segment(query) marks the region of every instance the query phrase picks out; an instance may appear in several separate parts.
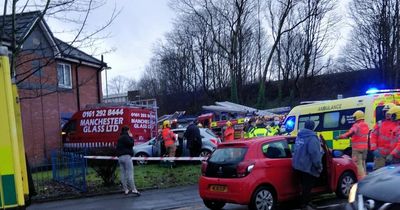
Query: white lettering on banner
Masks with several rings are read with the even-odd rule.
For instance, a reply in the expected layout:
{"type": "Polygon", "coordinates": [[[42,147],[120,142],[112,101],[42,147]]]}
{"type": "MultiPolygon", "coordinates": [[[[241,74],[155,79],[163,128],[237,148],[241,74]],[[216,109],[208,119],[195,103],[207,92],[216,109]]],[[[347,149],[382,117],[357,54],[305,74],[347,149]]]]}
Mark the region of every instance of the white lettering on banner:
{"type": "Polygon", "coordinates": [[[119,127],[123,124],[123,117],[124,109],[99,109],[101,110],[96,110],[86,111],[82,112],[82,118],[80,121],[80,127],[81,125],[83,133],[88,133],[117,132],[119,131],[119,127]]]}
{"type": "Polygon", "coordinates": [[[133,128],[138,129],[153,129],[155,125],[155,114],[153,113],[142,113],[133,112],[131,113],[131,117],[132,117],[130,122],[132,123],[133,128]]]}

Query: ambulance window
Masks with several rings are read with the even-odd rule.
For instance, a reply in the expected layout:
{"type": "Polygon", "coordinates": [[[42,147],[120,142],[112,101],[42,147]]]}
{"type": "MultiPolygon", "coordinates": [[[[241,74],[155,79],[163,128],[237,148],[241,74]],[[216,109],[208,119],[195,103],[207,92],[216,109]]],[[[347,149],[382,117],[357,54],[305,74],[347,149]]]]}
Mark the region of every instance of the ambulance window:
{"type": "Polygon", "coordinates": [[[383,115],[382,108],[383,110],[383,106],[377,106],[375,110],[376,117],[375,121],[376,120],[375,122],[377,122],[382,120],[386,117],[383,115]]]}
{"type": "Polygon", "coordinates": [[[337,128],[339,125],[340,113],[338,112],[332,112],[330,113],[325,113],[324,116],[324,120],[323,125],[324,129],[331,128],[337,128]]]}
{"type": "Polygon", "coordinates": [[[321,130],[320,125],[320,116],[318,115],[309,115],[307,116],[301,116],[299,117],[299,121],[298,128],[299,130],[304,128],[305,122],[309,120],[314,121],[315,125],[314,131],[315,129],[315,131],[319,131],[321,130]]]}

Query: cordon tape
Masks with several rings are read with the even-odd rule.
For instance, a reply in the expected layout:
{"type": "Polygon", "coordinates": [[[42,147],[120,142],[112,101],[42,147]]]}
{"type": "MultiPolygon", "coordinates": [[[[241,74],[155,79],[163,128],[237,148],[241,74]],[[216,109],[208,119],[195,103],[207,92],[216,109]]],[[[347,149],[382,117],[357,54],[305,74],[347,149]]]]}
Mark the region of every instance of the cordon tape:
{"type": "MultiPolygon", "coordinates": [[[[162,160],[175,161],[194,161],[192,160],[204,161],[208,159],[208,157],[133,157],[130,159],[135,160],[143,161],[141,160],[148,161],[158,161],[162,160]]],[[[89,159],[95,159],[112,160],[118,160],[118,157],[116,156],[84,156],[84,158],[89,159]]]]}

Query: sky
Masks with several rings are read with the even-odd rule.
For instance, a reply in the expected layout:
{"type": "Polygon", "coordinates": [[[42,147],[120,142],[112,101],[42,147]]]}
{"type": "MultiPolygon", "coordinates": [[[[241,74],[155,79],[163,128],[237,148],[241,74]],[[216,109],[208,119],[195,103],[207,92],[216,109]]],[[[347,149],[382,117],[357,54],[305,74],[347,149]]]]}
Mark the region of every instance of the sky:
{"type": "MultiPolygon", "coordinates": [[[[104,60],[111,68],[107,73],[108,81],[114,77],[121,75],[128,78],[139,80],[152,55],[152,51],[155,44],[163,39],[165,34],[172,30],[173,22],[176,17],[175,13],[168,5],[169,0],[99,0],[107,3],[89,15],[88,22],[89,32],[91,27],[95,28],[103,25],[111,15],[112,11],[115,6],[121,11],[112,24],[103,32],[111,36],[97,43],[102,50],[107,50],[112,49],[114,51],[104,54],[104,60]]],[[[332,50],[331,55],[335,56],[340,52],[340,48],[344,46],[349,29],[349,25],[346,22],[346,9],[347,5],[350,0],[337,0],[340,2],[338,12],[343,16],[344,20],[339,28],[340,34],[335,48],[332,50]]],[[[68,27],[62,22],[52,21],[51,19],[46,21],[57,38],[67,41],[71,41],[72,33],[56,33],[62,31],[66,31],[68,27]]],[[[103,85],[105,82],[105,71],[103,71],[103,85]]],[[[86,52],[91,53],[89,49],[82,49],[86,52]]],[[[100,55],[94,56],[100,59],[100,55]]]]}
{"type": "MultiPolygon", "coordinates": [[[[109,34],[109,38],[103,40],[99,43],[101,49],[106,50],[113,49],[113,51],[104,54],[104,60],[111,69],[107,71],[107,75],[108,81],[114,77],[120,75],[132,79],[139,80],[152,55],[153,47],[157,42],[161,41],[166,33],[171,30],[175,16],[175,12],[168,7],[168,0],[107,0],[107,4],[96,10],[89,16],[88,23],[88,27],[97,28],[105,23],[109,18],[115,5],[120,11],[120,13],[110,26],[102,34],[109,34]]],[[[62,31],[65,26],[61,23],[56,21],[48,20],[48,23],[52,31],[62,31]]],[[[70,41],[72,37],[65,33],[55,33],[55,36],[65,41],[70,41]]],[[[103,85],[105,81],[105,71],[103,71],[103,85]]],[[[82,49],[86,52],[91,53],[90,50],[82,49]]],[[[100,55],[95,55],[96,58],[100,59],[100,55]]]]}

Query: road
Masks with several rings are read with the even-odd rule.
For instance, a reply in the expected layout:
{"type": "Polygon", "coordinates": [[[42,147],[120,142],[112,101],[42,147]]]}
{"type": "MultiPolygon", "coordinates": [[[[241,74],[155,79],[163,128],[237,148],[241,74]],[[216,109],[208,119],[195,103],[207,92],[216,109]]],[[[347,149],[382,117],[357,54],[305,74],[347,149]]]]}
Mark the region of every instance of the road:
{"type": "MultiPolygon", "coordinates": [[[[80,210],[107,210],[105,209],[149,210],[207,210],[198,194],[198,189],[196,185],[188,186],[165,189],[160,189],[143,191],[140,197],[131,194],[126,196],[121,193],[116,194],[92,197],[85,197],[78,199],[57,201],[34,204],[27,208],[29,210],[49,210],[53,209],[58,210],[69,210],[73,209],[80,210]]],[[[340,209],[340,205],[346,201],[334,198],[331,194],[328,196],[322,196],[318,197],[318,200],[315,200],[319,207],[318,209],[327,210],[340,209]]],[[[247,206],[228,204],[223,208],[226,210],[248,210],[247,206]]],[[[299,207],[286,204],[278,207],[278,210],[293,210],[299,207]]]]}

